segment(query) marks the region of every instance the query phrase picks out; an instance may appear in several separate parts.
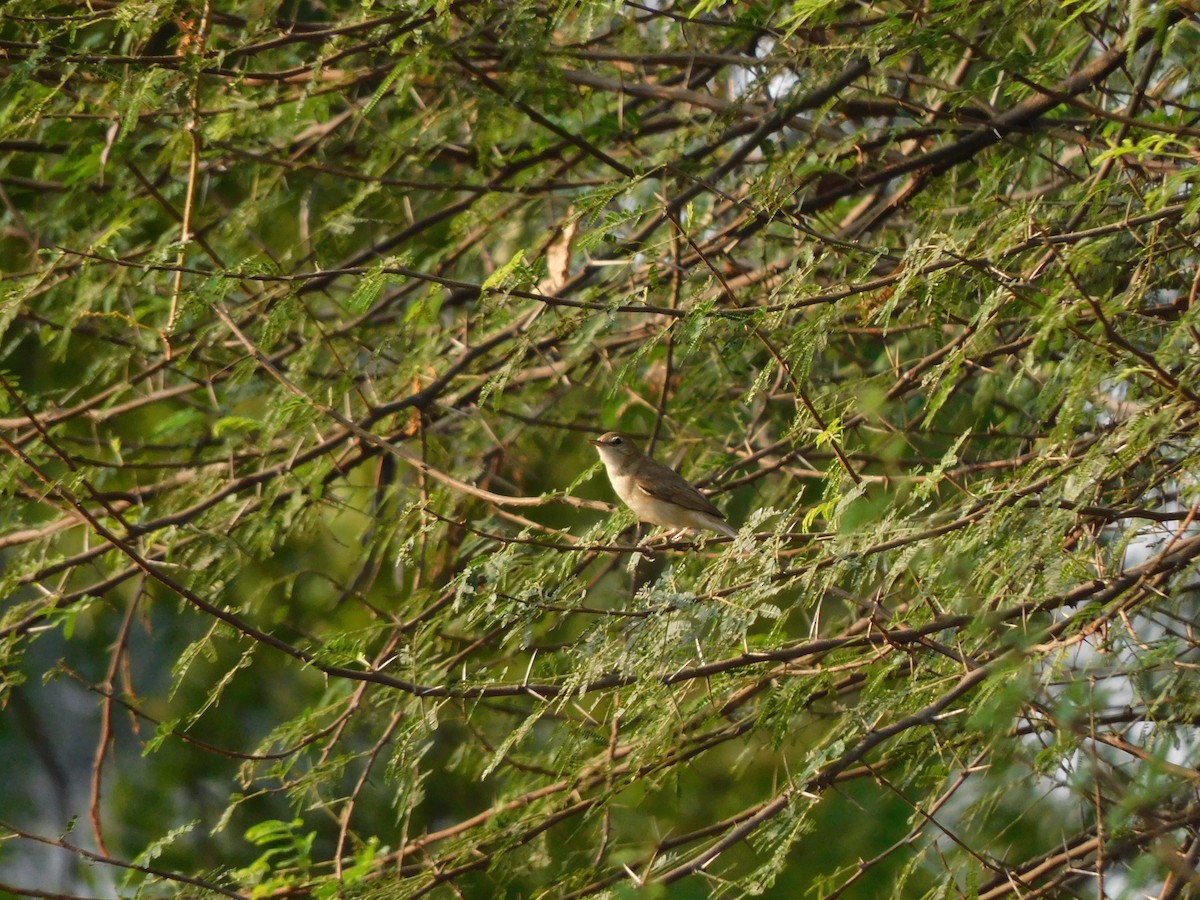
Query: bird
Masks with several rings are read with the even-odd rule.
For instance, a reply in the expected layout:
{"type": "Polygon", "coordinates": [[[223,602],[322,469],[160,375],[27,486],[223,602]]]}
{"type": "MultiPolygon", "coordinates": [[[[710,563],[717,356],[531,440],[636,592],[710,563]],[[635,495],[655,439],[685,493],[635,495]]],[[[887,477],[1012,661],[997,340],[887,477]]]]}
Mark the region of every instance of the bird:
{"type": "Polygon", "coordinates": [[[738,534],[725,520],[725,515],[691,484],[671,468],[644,454],[629,435],[615,431],[611,431],[589,441],[597,450],[615,493],[642,521],[669,528],[668,539],[690,529],[695,530],[704,529],[735,538],[738,534]]]}

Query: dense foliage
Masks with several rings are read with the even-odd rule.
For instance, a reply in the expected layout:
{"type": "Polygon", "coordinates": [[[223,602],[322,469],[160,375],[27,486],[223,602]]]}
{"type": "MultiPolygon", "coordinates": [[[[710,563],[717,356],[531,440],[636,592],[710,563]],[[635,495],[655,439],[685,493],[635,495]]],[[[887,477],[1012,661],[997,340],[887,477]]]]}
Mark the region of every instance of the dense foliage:
{"type": "Polygon", "coordinates": [[[1196,611],[1200,582],[1200,269],[1197,265],[1200,12],[1193,2],[637,3],[165,2],[8,0],[0,9],[0,705],[0,888],[85,895],[626,896],[637,885],[667,896],[1173,896],[1196,888],[1200,822],[1196,611]],[[632,432],[709,493],[740,531],[644,549],[631,512],[617,507],[588,438],[613,427],[632,432]]]}

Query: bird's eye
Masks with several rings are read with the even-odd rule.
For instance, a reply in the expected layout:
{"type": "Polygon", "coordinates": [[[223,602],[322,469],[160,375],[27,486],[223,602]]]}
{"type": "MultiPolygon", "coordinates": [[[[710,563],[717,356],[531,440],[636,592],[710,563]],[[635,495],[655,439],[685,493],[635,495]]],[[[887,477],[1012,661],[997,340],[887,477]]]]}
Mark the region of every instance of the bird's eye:
{"type": "Polygon", "coordinates": [[[616,446],[622,444],[622,439],[619,437],[614,437],[609,440],[609,444],[612,446],[616,446]]]}

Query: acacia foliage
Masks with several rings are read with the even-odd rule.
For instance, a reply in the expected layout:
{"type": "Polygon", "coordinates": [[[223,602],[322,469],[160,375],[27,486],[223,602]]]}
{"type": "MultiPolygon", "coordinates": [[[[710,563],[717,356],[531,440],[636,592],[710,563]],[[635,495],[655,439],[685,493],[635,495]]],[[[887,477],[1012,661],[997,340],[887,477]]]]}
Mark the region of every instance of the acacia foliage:
{"type": "Polygon", "coordinates": [[[1192,3],[231,3],[7,2],[0,11],[0,291],[3,752],[16,777],[2,785],[5,884],[18,890],[590,897],[642,885],[722,896],[774,889],[820,896],[1176,895],[1195,881],[1197,505],[1197,19],[1192,3]],[[614,426],[633,432],[713,494],[741,535],[639,552],[630,513],[615,509],[587,438],[614,426]]]}

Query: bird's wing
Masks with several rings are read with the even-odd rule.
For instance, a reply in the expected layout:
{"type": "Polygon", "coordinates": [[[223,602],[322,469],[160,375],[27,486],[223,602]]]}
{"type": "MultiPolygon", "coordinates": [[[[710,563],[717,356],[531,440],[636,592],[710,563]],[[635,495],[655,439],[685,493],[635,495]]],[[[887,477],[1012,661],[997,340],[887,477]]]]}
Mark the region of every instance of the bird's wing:
{"type": "Polygon", "coordinates": [[[725,515],[701,493],[673,470],[657,461],[646,458],[641,461],[635,480],[637,489],[648,496],[724,520],[725,515]]]}

